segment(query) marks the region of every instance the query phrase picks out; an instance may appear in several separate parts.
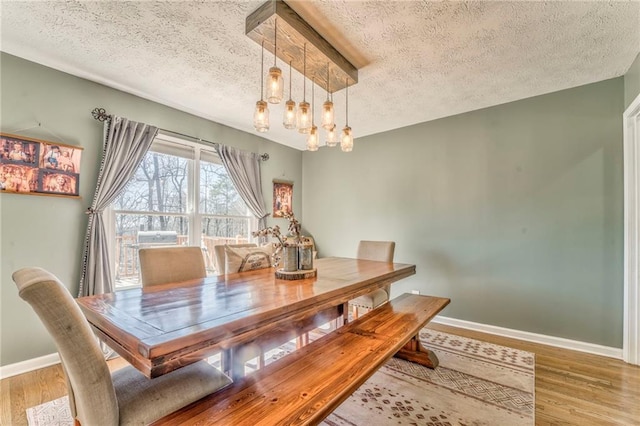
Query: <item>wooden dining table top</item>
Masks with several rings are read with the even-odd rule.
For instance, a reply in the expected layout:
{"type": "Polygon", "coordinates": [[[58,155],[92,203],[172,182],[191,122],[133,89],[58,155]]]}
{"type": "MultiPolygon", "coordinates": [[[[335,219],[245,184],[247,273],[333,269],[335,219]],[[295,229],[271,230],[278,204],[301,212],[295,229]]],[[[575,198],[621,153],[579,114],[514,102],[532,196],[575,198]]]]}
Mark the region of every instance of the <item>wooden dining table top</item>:
{"type": "Polygon", "coordinates": [[[78,298],[77,302],[98,336],[129,362],[149,377],[155,377],[199,360],[221,350],[228,349],[251,340],[266,330],[281,328],[324,311],[346,304],[350,300],[409,276],[415,274],[415,265],[343,258],[323,258],[315,261],[317,277],[298,280],[277,279],[272,268],[149,287],[120,290],[116,292],[78,298]]]}

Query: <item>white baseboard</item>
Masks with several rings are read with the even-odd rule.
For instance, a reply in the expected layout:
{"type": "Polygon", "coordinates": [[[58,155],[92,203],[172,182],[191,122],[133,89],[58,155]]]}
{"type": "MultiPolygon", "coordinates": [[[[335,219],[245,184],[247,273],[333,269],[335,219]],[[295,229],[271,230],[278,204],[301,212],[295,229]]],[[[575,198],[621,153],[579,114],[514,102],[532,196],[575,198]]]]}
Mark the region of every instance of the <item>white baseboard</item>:
{"type": "Polygon", "coordinates": [[[541,344],[572,350],[619,359],[623,359],[623,352],[621,348],[615,348],[584,342],[557,337],[533,333],[467,321],[439,316],[436,316],[432,322],[501,336],[541,344]]]}
{"type": "Polygon", "coordinates": [[[59,353],[54,353],[16,363],[3,366],[0,366],[0,379],[3,379],[35,370],[50,366],[60,362],[59,353]]]}

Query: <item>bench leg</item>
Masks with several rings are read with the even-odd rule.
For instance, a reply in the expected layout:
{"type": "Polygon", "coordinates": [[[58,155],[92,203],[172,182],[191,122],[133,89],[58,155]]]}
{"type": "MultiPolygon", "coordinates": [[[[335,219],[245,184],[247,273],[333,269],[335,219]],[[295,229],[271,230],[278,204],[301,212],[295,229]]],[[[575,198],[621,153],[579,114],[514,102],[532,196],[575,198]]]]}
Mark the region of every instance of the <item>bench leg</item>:
{"type": "Polygon", "coordinates": [[[394,355],[395,357],[419,364],[431,368],[435,368],[439,365],[439,361],[435,353],[423,347],[420,342],[418,334],[416,335],[401,349],[394,355]]]}

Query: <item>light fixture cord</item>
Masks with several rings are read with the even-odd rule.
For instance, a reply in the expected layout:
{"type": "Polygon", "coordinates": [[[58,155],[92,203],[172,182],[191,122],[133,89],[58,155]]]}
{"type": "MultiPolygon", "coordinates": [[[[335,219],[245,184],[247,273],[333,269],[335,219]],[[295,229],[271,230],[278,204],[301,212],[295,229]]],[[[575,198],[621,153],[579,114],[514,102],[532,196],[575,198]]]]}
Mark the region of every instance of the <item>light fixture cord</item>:
{"type": "Polygon", "coordinates": [[[312,79],[312,101],[311,106],[312,128],[314,125],[314,105],[315,79],[315,75],[312,79]]]}
{"type": "Polygon", "coordinates": [[[346,127],[348,127],[348,88],[349,86],[348,81],[348,77],[346,80],[346,127]]]}
{"type": "Polygon", "coordinates": [[[276,67],[277,51],[277,18],[275,18],[274,29],[274,67],[276,67]]]}
{"type": "Polygon", "coordinates": [[[327,63],[327,83],[326,87],[327,93],[327,101],[329,101],[330,100],[329,95],[330,97],[329,86],[329,63],[327,63]]]}
{"type": "Polygon", "coordinates": [[[288,100],[292,100],[292,64],[291,66],[292,61],[290,59],[290,72],[289,77],[290,85],[289,83],[290,95],[290,99],[288,100]]]}
{"type": "Polygon", "coordinates": [[[303,63],[303,102],[306,102],[306,43],[304,44],[303,63]]]}
{"type": "Polygon", "coordinates": [[[261,72],[260,76],[261,84],[261,91],[260,96],[261,102],[263,99],[263,85],[264,65],[264,38],[261,45],[262,46],[261,51],[261,72]]]}

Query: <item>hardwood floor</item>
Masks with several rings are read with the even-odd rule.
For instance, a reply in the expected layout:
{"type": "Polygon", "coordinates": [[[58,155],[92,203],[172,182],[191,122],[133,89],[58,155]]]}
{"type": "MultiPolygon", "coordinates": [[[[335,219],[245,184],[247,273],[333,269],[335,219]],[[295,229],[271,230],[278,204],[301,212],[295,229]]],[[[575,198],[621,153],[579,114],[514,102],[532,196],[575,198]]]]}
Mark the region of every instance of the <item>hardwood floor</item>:
{"type": "MultiPolygon", "coordinates": [[[[622,361],[553,347],[431,323],[430,328],[536,353],[536,425],[640,425],[640,367],[627,364],[622,361]]],[[[2,410],[0,424],[14,426],[27,425],[25,409],[66,395],[65,382],[60,365],[56,365],[0,381],[1,403],[2,410]]],[[[125,363],[119,359],[110,362],[110,369],[118,369],[125,363]]]]}

